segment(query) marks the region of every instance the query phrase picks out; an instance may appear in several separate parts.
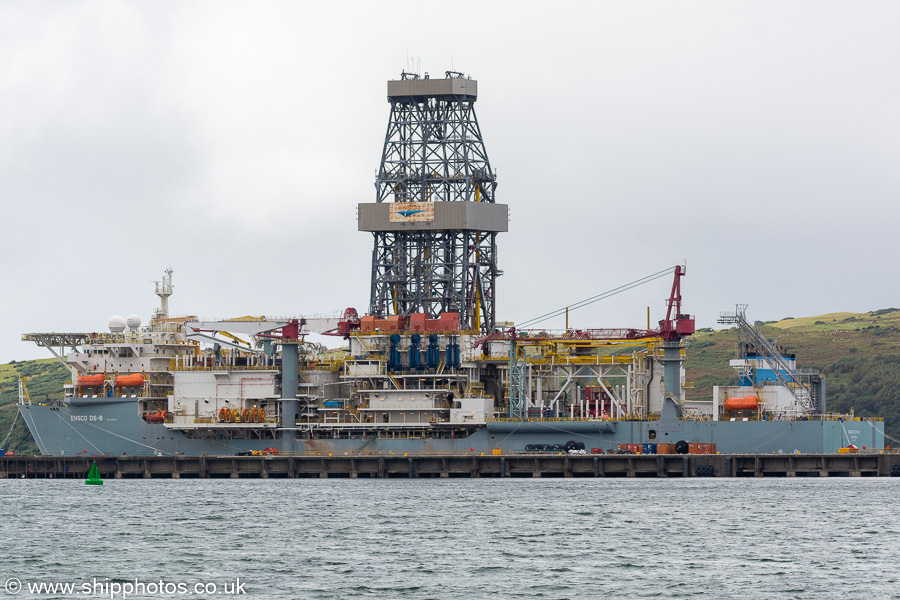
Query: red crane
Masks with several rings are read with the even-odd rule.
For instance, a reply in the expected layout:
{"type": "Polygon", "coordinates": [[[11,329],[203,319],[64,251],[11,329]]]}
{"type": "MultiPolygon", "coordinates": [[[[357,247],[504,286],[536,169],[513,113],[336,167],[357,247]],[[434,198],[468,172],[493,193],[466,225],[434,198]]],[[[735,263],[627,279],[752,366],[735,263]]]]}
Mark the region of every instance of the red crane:
{"type": "Polygon", "coordinates": [[[695,332],[695,319],[690,315],[682,313],[681,300],[680,281],[686,272],[686,268],[679,265],[675,267],[673,284],[669,299],[667,301],[667,312],[664,320],[659,321],[659,334],[665,341],[677,341],[695,332]]]}

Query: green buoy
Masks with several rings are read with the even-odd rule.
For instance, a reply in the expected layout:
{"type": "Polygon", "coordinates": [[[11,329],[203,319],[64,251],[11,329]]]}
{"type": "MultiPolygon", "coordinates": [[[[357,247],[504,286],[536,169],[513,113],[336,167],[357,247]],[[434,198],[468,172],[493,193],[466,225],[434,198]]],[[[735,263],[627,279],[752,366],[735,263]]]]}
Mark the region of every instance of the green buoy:
{"type": "Polygon", "coordinates": [[[94,461],[85,481],[85,485],[103,485],[103,481],[100,476],[99,470],[97,466],[96,461],[94,461]]]}

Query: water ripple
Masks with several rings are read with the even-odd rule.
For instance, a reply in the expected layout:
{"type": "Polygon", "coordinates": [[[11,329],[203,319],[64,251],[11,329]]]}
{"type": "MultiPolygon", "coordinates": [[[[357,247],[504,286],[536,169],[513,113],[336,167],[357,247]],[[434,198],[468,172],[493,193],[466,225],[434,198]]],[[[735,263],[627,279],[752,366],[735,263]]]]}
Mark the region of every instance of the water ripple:
{"type": "Polygon", "coordinates": [[[704,480],[464,480],[112,480],[98,490],[75,480],[0,480],[0,499],[6,511],[0,528],[5,550],[0,555],[0,572],[29,581],[144,580],[233,582],[236,576],[247,582],[248,597],[276,599],[393,598],[429,599],[532,598],[674,598],[809,599],[849,598],[900,599],[896,552],[900,544],[900,520],[895,509],[900,479],[825,478],[797,480],[754,479],[704,480]]]}

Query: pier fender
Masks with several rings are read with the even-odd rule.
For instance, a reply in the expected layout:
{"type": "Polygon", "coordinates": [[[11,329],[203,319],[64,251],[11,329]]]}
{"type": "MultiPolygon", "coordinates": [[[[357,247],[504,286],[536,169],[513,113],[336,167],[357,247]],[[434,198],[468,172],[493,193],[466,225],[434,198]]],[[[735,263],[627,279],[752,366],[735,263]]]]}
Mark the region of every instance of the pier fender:
{"type": "Polygon", "coordinates": [[[695,477],[715,477],[715,468],[711,465],[698,465],[695,470],[695,477]]]}
{"type": "Polygon", "coordinates": [[[677,454],[688,454],[689,450],[689,442],[682,440],[680,440],[675,443],[675,450],[677,454]]]}

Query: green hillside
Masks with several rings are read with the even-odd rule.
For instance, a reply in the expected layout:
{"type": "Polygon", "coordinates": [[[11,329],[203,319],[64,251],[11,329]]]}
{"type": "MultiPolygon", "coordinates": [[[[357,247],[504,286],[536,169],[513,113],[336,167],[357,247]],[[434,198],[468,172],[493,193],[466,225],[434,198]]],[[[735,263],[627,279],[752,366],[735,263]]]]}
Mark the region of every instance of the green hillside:
{"type": "Polygon", "coordinates": [[[43,401],[62,397],[62,385],[69,380],[69,371],[55,359],[41,359],[0,365],[0,442],[7,438],[5,445],[0,445],[3,450],[13,449],[24,454],[37,453],[38,449],[20,417],[16,422],[11,432],[10,426],[16,415],[16,404],[18,400],[18,377],[22,375],[30,378],[27,387],[33,401],[43,401]]]}
{"type": "MultiPolygon", "coordinates": [[[[832,412],[849,412],[852,408],[857,416],[884,416],[887,435],[900,439],[900,309],[891,308],[864,313],[832,313],[815,317],[795,318],[788,317],[779,321],[763,323],[762,331],[767,337],[776,339],[778,344],[797,356],[798,367],[816,368],[825,374],[827,385],[827,409],[832,412]]],[[[695,387],[686,391],[689,399],[702,399],[711,397],[713,385],[735,384],[737,378],[727,361],[737,357],[737,330],[731,329],[719,331],[702,330],[688,340],[686,366],[687,378],[695,387]]]]}
{"type": "MultiPolygon", "coordinates": [[[[818,369],[826,375],[828,411],[849,412],[852,408],[858,416],[884,416],[887,435],[900,440],[900,309],[891,308],[861,314],[835,313],[815,317],[789,318],[763,324],[763,333],[797,356],[798,366],[818,369]]],[[[687,378],[694,386],[686,391],[689,399],[702,399],[711,397],[713,385],[736,384],[737,378],[727,362],[737,356],[737,333],[735,329],[718,331],[702,330],[687,340],[687,378]]],[[[60,398],[63,383],[68,380],[68,372],[55,358],[0,365],[0,443],[6,437],[16,411],[15,406],[18,396],[17,376],[22,375],[30,377],[28,388],[33,401],[60,398]]],[[[20,418],[2,448],[27,453],[38,451],[20,418]]]]}

